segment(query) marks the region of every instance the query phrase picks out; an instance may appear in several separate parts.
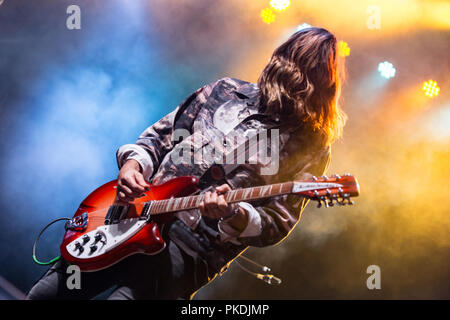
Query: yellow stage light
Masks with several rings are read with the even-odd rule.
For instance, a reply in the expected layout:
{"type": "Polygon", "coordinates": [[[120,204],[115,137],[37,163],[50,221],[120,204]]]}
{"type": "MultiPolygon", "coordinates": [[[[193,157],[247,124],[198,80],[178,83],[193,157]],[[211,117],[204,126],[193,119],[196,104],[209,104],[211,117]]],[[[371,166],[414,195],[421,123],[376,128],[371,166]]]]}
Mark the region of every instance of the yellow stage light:
{"type": "Polygon", "coordinates": [[[438,95],[440,90],[441,89],[437,86],[437,82],[432,80],[428,80],[430,81],[424,82],[424,84],[423,89],[426,95],[431,98],[438,95]]]}
{"type": "Polygon", "coordinates": [[[270,3],[271,7],[275,10],[279,11],[283,11],[287,9],[288,8],[290,4],[290,0],[271,0],[270,3]]]}
{"type": "Polygon", "coordinates": [[[273,12],[270,8],[266,8],[261,11],[261,17],[264,23],[269,24],[273,22],[274,22],[275,18],[275,14],[273,12]]]}
{"type": "Polygon", "coordinates": [[[346,42],[341,40],[342,41],[339,41],[337,45],[337,49],[339,56],[344,57],[350,56],[349,55],[350,53],[350,49],[347,43],[346,42]]]}

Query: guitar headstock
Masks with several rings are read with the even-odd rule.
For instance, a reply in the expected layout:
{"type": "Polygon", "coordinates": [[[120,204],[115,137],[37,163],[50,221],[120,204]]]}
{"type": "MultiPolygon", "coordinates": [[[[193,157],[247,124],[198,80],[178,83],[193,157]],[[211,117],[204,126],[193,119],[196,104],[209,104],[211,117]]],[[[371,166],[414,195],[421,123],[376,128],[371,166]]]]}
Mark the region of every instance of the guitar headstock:
{"type": "Polygon", "coordinates": [[[354,203],[351,199],[351,197],[355,197],[359,195],[359,185],[355,177],[349,174],[345,174],[341,176],[337,175],[316,177],[313,176],[311,179],[299,181],[294,181],[292,193],[304,196],[312,200],[318,201],[318,205],[319,209],[323,204],[326,208],[335,204],[340,205],[353,205],[354,203]]]}

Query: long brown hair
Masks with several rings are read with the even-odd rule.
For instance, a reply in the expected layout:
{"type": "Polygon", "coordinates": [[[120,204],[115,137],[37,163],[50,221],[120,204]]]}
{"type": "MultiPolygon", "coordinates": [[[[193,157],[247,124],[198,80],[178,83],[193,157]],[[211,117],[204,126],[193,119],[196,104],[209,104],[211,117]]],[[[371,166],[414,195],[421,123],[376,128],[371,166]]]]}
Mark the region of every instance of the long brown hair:
{"type": "Polygon", "coordinates": [[[341,136],[346,119],[346,115],[341,109],[338,103],[343,75],[343,64],[337,56],[337,41],[334,35],[322,28],[308,28],[296,32],[285,42],[275,50],[268,64],[259,77],[258,84],[261,91],[261,101],[267,113],[278,114],[282,117],[310,123],[314,128],[319,130],[325,135],[326,143],[329,144],[341,136]]]}

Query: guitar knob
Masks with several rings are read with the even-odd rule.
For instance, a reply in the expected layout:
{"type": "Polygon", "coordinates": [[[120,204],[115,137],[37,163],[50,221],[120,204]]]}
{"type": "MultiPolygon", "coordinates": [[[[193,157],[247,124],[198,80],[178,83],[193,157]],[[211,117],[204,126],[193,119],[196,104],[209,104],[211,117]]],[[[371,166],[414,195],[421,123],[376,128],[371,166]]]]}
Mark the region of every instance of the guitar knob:
{"type": "Polygon", "coordinates": [[[102,234],[98,233],[96,234],[95,234],[94,238],[95,242],[98,242],[102,240],[102,234]]]}
{"type": "Polygon", "coordinates": [[[93,244],[93,245],[90,246],[90,252],[92,253],[96,251],[97,250],[97,246],[93,244]]]}
{"type": "Polygon", "coordinates": [[[78,242],[76,242],[75,245],[75,250],[74,248],[75,252],[77,250],[80,252],[78,253],[82,253],[84,250],[83,246],[78,242]]]}
{"type": "Polygon", "coordinates": [[[88,235],[84,235],[82,238],[83,242],[83,245],[87,243],[88,241],[89,243],[90,237],[88,235]]]}

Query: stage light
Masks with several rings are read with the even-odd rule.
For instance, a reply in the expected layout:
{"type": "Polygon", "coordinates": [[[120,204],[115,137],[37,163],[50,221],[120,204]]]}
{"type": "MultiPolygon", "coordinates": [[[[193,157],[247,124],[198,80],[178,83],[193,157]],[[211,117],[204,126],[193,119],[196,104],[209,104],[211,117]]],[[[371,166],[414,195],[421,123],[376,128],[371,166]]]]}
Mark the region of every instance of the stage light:
{"type": "Polygon", "coordinates": [[[274,22],[275,18],[275,14],[273,12],[270,8],[266,8],[261,11],[261,17],[264,23],[269,24],[273,22],[274,22]]]}
{"type": "Polygon", "coordinates": [[[337,49],[339,56],[344,57],[345,57],[349,56],[350,52],[350,49],[348,45],[345,41],[340,40],[337,45],[337,49]]]}
{"type": "Polygon", "coordinates": [[[387,79],[394,77],[396,73],[396,69],[393,67],[392,63],[388,62],[389,61],[384,61],[378,65],[378,70],[383,77],[387,79]]]}
{"type": "Polygon", "coordinates": [[[440,90],[441,89],[437,86],[437,82],[432,80],[428,80],[430,81],[424,82],[424,84],[423,89],[426,95],[431,98],[438,95],[440,90]]]}
{"type": "Polygon", "coordinates": [[[299,31],[305,29],[313,27],[307,23],[303,23],[299,25],[298,24],[296,31],[299,31]]]}
{"type": "Polygon", "coordinates": [[[275,10],[279,11],[283,11],[287,9],[288,8],[290,4],[290,0],[271,0],[270,3],[271,7],[275,10]]]}

